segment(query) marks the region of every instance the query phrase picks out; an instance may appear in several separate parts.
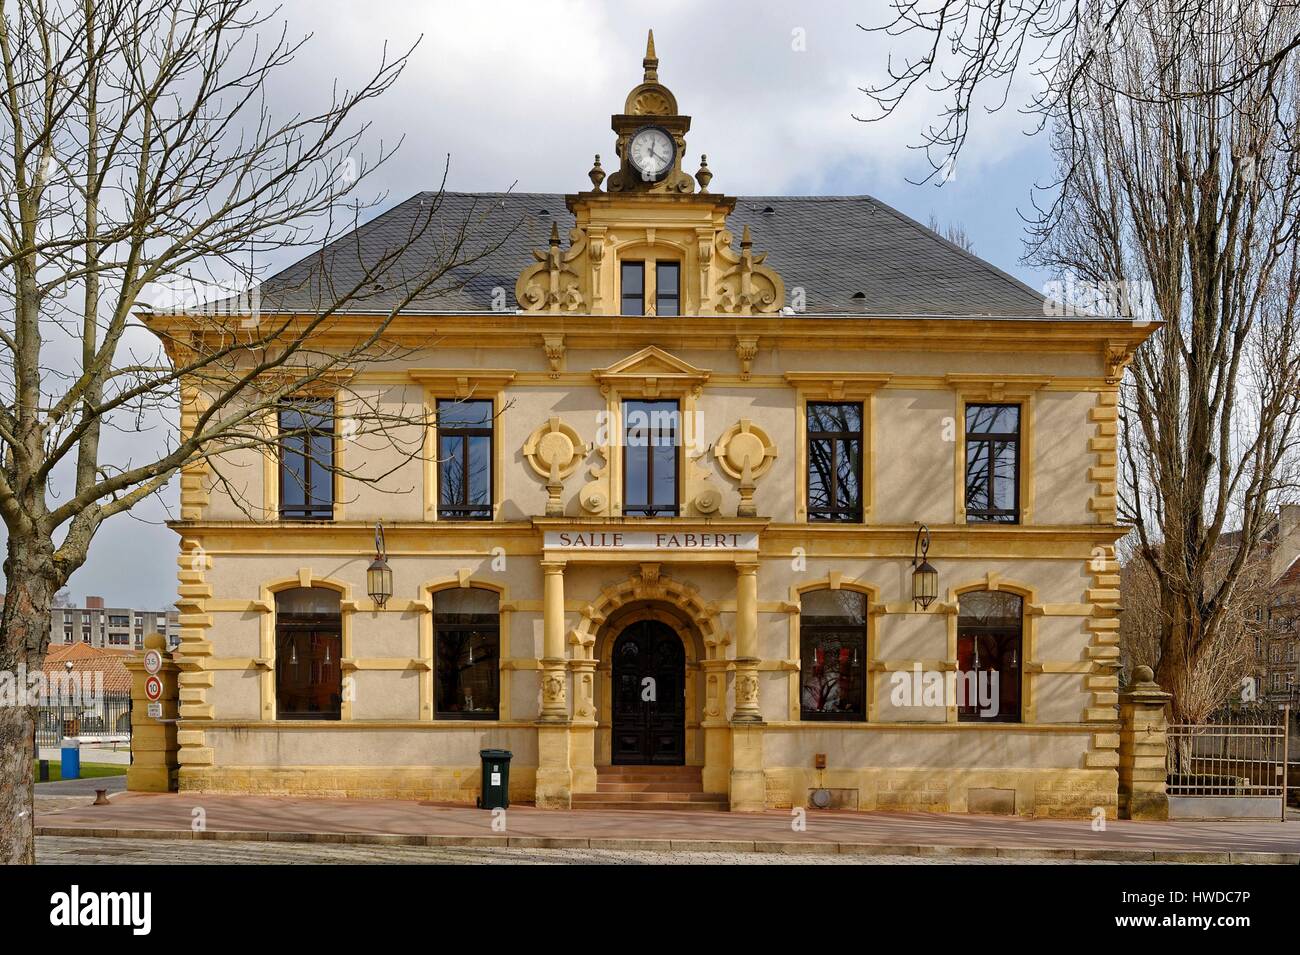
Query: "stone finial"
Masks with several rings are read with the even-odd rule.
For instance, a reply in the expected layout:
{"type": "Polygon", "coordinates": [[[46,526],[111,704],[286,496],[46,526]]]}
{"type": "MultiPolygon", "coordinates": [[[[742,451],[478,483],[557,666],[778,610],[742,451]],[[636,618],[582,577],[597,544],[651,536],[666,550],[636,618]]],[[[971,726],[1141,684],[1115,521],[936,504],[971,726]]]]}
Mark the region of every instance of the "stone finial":
{"type": "Polygon", "coordinates": [[[741,243],[742,250],[748,250],[752,249],[752,240],[749,226],[746,224],[743,229],[741,243]]]}
{"type": "Polygon", "coordinates": [[[657,72],[658,62],[659,62],[655,52],[653,30],[648,30],[648,36],[645,57],[643,60],[644,76],[644,82],[658,82],[657,72]]]}
{"type": "Polygon", "coordinates": [[[700,167],[695,176],[696,179],[700,186],[701,193],[707,193],[709,184],[714,176],[708,167],[706,155],[702,154],[700,161],[700,167]]]}
{"type": "Polygon", "coordinates": [[[600,191],[601,185],[606,176],[606,174],[601,165],[600,154],[595,154],[594,164],[588,174],[593,186],[593,191],[600,191]]]}
{"type": "Polygon", "coordinates": [[[553,221],[549,239],[549,243],[552,248],[558,249],[561,242],[557,223],[553,221]]]}

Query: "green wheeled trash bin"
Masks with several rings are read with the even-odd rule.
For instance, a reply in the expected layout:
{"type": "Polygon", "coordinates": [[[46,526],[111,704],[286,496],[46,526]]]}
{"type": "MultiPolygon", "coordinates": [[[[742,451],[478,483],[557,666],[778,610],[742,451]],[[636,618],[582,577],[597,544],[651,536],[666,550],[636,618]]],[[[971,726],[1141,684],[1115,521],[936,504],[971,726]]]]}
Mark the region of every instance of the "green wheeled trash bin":
{"type": "Polygon", "coordinates": [[[480,749],[482,775],[481,784],[481,794],[477,802],[478,807],[485,809],[508,808],[509,776],[510,761],[513,755],[511,751],[500,749],[480,749]]]}

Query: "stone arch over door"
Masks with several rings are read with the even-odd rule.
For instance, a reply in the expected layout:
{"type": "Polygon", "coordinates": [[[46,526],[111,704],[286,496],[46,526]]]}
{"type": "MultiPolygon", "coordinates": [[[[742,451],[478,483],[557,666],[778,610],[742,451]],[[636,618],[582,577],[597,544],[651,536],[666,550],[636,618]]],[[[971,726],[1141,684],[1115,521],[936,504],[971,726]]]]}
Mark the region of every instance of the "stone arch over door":
{"type": "Polygon", "coordinates": [[[704,764],[703,725],[710,720],[725,720],[726,670],[725,648],[731,638],[720,629],[717,606],[700,598],[696,587],[659,574],[657,565],[643,565],[641,573],[604,588],[596,601],[584,608],[570,638],[573,645],[576,693],[574,719],[586,720],[596,727],[595,764],[602,767],[611,763],[611,649],[624,628],[639,621],[654,620],[671,628],[683,642],[686,672],[686,764],[704,764]]]}

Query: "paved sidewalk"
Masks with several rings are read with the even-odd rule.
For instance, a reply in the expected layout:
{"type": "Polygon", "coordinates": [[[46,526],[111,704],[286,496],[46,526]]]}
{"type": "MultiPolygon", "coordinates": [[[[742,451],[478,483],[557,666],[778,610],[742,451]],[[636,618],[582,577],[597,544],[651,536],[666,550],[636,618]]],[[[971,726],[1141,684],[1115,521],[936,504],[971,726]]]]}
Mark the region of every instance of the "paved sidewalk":
{"type": "Polygon", "coordinates": [[[1258,823],[1109,821],[1104,832],[1093,831],[1090,820],[1041,820],[996,816],[807,811],[805,831],[793,829],[791,811],[774,811],[752,814],[656,811],[557,811],[517,805],[506,813],[504,831],[493,831],[493,813],[467,807],[387,800],[344,800],[242,795],[125,793],[114,796],[109,806],[37,811],[37,835],[434,845],[473,845],[526,848],[691,849],[716,851],[902,853],[1043,858],[1106,859],[1112,861],[1269,862],[1300,864],[1300,821],[1258,823]],[[196,818],[202,818],[201,832],[191,829],[196,818]]]}

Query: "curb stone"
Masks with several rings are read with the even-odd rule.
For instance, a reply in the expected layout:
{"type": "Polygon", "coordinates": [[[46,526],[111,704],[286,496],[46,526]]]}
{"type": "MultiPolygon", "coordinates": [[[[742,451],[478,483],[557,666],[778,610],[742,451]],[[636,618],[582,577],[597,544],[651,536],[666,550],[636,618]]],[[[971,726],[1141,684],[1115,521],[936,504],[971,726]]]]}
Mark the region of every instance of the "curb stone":
{"type": "Polygon", "coordinates": [[[1072,859],[1081,861],[1210,864],[1269,864],[1300,865],[1300,853],[1211,850],[970,846],[939,844],[914,845],[874,843],[788,842],[513,836],[459,836],[379,833],[341,833],[245,830],[200,830],[64,827],[47,825],[34,828],[37,837],[53,837],[236,841],[366,845],[448,846],[546,849],[581,848],[632,851],[684,851],[746,853],[892,855],[964,858],[975,857],[1018,859],[1072,859]]]}

